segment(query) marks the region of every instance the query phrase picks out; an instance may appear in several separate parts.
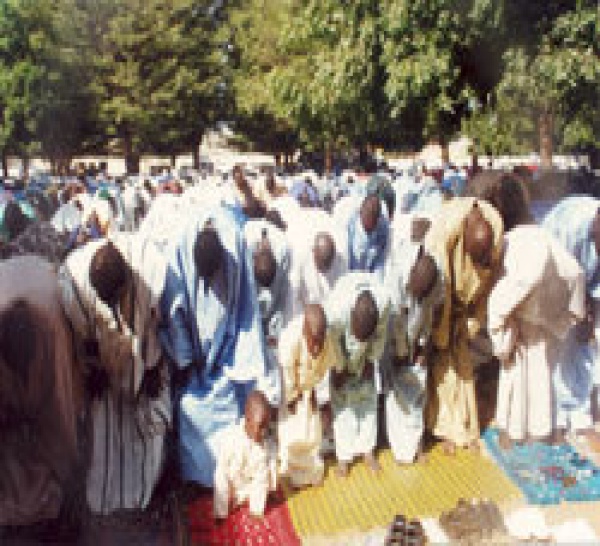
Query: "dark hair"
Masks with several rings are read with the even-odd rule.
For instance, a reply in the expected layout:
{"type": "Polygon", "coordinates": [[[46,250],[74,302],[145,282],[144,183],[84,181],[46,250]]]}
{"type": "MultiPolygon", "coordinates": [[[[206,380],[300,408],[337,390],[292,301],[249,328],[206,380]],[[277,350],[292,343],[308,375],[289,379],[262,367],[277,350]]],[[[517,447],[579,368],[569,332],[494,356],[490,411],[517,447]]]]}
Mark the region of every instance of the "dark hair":
{"type": "Polygon", "coordinates": [[[12,241],[26,229],[30,222],[30,220],[23,212],[18,202],[11,201],[5,206],[4,216],[4,220],[8,235],[9,240],[12,241]]]}
{"type": "Polygon", "coordinates": [[[529,207],[529,197],[527,188],[517,175],[510,173],[490,171],[483,171],[474,177],[467,186],[466,194],[487,201],[497,209],[503,221],[505,232],[520,224],[531,222],[531,215],[529,207]]]}
{"type": "Polygon", "coordinates": [[[36,349],[38,345],[38,330],[32,310],[26,301],[18,299],[0,315],[0,354],[10,369],[20,378],[23,383],[27,382],[29,374],[29,369],[36,355],[36,349]]]}
{"type": "Polygon", "coordinates": [[[223,258],[223,248],[221,242],[215,229],[211,227],[205,227],[199,232],[195,242],[193,250],[194,262],[199,276],[204,279],[210,279],[218,269],[223,258]]]}
{"type": "Polygon", "coordinates": [[[90,266],[89,276],[91,284],[102,301],[106,303],[112,303],[118,290],[126,283],[129,272],[129,267],[122,255],[113,243],[109,241],[98,249],[93,256],[90,266]]]}
{"type": "Polygon", "coordinates": [[[259,286],[267,288],[271,286],[275,278],[277,266],[276,260],[270,247],[263,247],[255,251],[253,258],[255,279],[259,286]]]}
{"type": "Polygon", "coordinates": [[[373,335],[376,328],[379,316],[378,309],[374,297],[370,291],[364,290],[358,297],[352,310],[351,317],[352,333],[359,341],[363,342],[373,335]]]}

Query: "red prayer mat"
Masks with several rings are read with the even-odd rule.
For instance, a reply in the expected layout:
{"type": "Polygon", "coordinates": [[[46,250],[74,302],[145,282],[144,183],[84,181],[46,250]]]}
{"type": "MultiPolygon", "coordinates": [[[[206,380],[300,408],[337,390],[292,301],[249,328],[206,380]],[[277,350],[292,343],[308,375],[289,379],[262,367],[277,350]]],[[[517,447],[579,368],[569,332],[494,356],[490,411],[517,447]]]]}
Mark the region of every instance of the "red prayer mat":
{"type": "Polygon", "coordinates": [[[265,514],[263,518],[255,518],[250,515],[247,505],[243,505],[230,514],[226,520],[216,521],[213,516],[213,494],[205,493],[188,504],[187,509],[187,525],[189,532],[190,544],[196,546],[214,545],[223,546],[300,546],[301,542],[294,529],[284,497],[280,494],[270,497],[265,514]]]}

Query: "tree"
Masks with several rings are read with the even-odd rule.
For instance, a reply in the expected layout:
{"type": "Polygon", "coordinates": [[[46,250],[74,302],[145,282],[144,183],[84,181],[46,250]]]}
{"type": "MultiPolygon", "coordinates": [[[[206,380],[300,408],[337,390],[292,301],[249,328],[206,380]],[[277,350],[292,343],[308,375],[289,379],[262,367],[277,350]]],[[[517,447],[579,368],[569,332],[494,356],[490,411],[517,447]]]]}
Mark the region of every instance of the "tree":
{"type": "Polygon", "coordinates": [[[89,49],[93,54],[89,61],[94,67],[95,78],[94,88],[98,98],[98,116],[108,143],[116,142],[124,154],[128,172],[138,172],[140,156],[145,152],[166,153],[172,156],[185,151],[192,151],[198,163],[197,149],[208,123],[212,122],[218,89],[218,70],[211,38],[213,32],[208,10],[211,3],[192,0],[101,0],[79,0],[80,14],[85,20],[83,28],[96,28],[90,35],[89,49]]]}
{"type": "Polygon", "coordinates": [[[274,95],[270,87],[269,75],[277,66],[285,64],[286,59],[281,53],[279,45],[282,30],[296,3],[273,0],[249,0],[251,1],[231,3],[227,11],[227,34],[222,36],[224,48],[228,60],[226,76],[228,87],[232,90],[234,107],[229,117],[234,129],[250,141],[257,150],[274,154],[278,162],[282,155],[287,161],[299,144],[298,133],[291,120],[284,115],[280,115],[274,95]]]}
{"type": "Polygon", "coordinates": [[[480,142],[490,120],[496,122],[492,133],[512,151],[527,145],[539,145],[541,164],[545,167],[551,166],[554,144],[558,136],[564,150],[596,148],[600,139],[598,105],[600,101],[600,58],[599,9],[594,1],[580,1],[519,2],[515,0],[505,2],[504,21],[502,25],[506,47],[502,79],[478,117],[478,122],[468,127],[480,142]]]}
{"type": "MultiPolygon", "coordinates": [[[[160,113],[156,122],[157,126],[150,143],[152,151],[169,154],[173,158],[176,154],[192,151],[195,169],[200,167],[199,146],[207,128],[217,122],[224,111],[227,101],[223,78],[224,60],[221,49],[220,27],[221,23],[212,1],[184,1],[178,3],[163,23],[164,40],[160,45],[163,50],[163,54],[173,65],[171,74],[160,87],[156,94],[154,102],[160,113]]],[[[162,77],[163,66],[157,66],[159,81],[162,77]]]]}
{"type": "Polygon", "coordinates": [[[24,158],[24,166],[27,171],[27,158],[39,148],[36,139],[38,102],[47,74],[44,64],[49,38],[52,34],[52,20],[48,4],[30,1],[8,0],[0,4],[0,150],[2,154],[4,170],[7,170],[7,154],[15,154],[24,158]]]}
{"type": "Polygon", "coordinates": [[[381,46],[379,27],[380,18],[379,3],[368,0],[341,3],[334,0],[310,0],[299,6],[294,5],[287,22],[282,25],[278,51],[287,62],[277,64],[269,74],[267,84],[275,99],[275,109],[278,115],[290,119],[303,141],[324,148],[326,155],[326,171],[331,167],[328,160],[334,147],[348,145],[364,145],[369,136],[378,133],[381,128],[378,123],[382,118],[381,113],[385,107],[379,63],[381,46]]]}
{"type": "Polygon", "coordinates": [[[387,71],[385,90],[391,107],[390,114],[408,134],[419,133],[423,140],[437,139],[442,145],[444,160],[448,161],[448,142],[460,129],[462,119],[469,115],[474,105],[482,102],[501,77],[501,43],[498,39],[498,29],[502,14],[501,3],[485,0],[442,0],[428,1],[384,0],[381,9],[385,36],[382,61],[387,71]]]}

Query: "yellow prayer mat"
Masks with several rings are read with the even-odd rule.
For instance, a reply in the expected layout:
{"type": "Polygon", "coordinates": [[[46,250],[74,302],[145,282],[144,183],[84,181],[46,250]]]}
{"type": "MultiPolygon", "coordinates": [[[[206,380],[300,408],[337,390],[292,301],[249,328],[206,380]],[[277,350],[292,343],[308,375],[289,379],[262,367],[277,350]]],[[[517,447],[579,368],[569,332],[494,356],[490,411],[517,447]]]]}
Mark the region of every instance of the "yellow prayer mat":
{"type": "Polygon", "coordinates": [[[439,445],[429,453],[429,463],[397,466],[389,449],[381,452],[378,457],[382,470],[375,474],[362,462],[352,465],[349,476],[343,479],[336,475],[334,463],[327,466],[326,477],[322,485],[294,491],[285,484],[284,489],[291,518],[296,531],[300,537],[324,536],[355,531],[364,531],[388,525],[396,514],[403,514],[411,518],[437,517],[444,511],[452,509],[460,498],[472,498],[489,499],[498,503],[523,498],[519,490],[493,461],[483,455],[459,450],[454,457],[444,456],[439,445]]]}

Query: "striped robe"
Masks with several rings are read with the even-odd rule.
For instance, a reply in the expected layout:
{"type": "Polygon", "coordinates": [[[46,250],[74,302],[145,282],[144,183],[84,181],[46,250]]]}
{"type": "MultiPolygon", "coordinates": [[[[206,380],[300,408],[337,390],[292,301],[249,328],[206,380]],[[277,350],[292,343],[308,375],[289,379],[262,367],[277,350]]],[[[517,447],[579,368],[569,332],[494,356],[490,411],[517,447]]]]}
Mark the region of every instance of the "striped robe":
{"type": "Polygon", "coordinates": [[[94,253],[104,241],[90,243],[70,255],[60,273],[64,309],[74,328],[77,349],[81,358],[84,338],[91,337],[98,339],[101,365],[109,373],[110,387],[100,400],[90,401],[87,415],[91,438],[87,482],[87,498],[93,513],[108,514],[119,509],[143,509],[148,503],[162,470],[164,438],[171,421],[171,408],[167,377],[164,371],[162,388],[158,399],[149,399],[140,389],[144,372],[162,364],[162,355],[156,332],[159,319],[159,303],[165,281],[166,267],[163,259],[152,242],[130,235],[122,235],[112,240],[134,271],[132,283],[128,288],[130,306],[133,311],[132,329],[123,318],[119,328],[109,309],[96,295],[89,281],[89,266],[94,253]]]}

